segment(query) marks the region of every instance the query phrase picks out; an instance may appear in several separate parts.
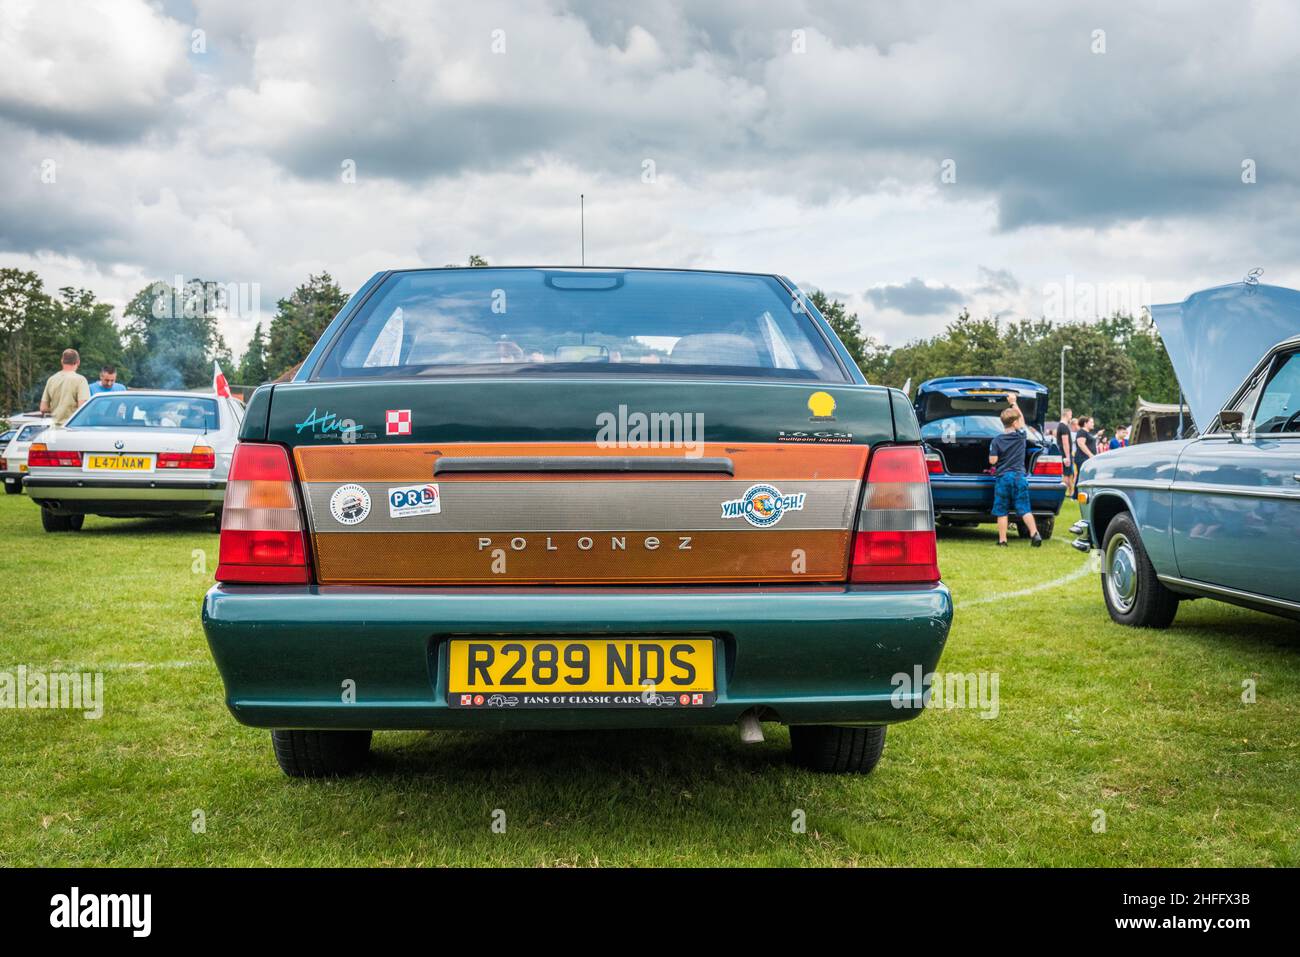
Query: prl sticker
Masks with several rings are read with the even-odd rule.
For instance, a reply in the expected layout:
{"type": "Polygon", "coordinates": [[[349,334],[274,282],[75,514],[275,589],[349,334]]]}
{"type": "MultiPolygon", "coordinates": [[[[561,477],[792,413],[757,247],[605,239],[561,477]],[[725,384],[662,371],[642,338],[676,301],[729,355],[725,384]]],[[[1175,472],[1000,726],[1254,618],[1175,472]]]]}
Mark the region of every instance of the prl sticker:
{"type": "Polygon", "coordinates": [[[388,489],[389,515],[393,518],[402,518],[441,513],[441,499],[438,485],[425,483],[388,489]]]}

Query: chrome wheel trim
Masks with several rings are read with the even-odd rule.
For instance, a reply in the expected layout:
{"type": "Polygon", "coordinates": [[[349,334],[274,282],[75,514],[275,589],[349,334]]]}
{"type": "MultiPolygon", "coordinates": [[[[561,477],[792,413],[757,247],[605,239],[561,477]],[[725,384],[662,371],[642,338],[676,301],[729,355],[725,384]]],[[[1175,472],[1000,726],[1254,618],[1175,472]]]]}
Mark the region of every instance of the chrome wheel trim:
{"type": "Polygon", "coordinates": [[[1113,606],[1122,613],[1129,613],[1135,605],[1138,591],[1138,572],[1136,550],[1126,535],[1117,532],[1108,542],[1104,559],[1103,578],[1107,595],[1113,606]]]}

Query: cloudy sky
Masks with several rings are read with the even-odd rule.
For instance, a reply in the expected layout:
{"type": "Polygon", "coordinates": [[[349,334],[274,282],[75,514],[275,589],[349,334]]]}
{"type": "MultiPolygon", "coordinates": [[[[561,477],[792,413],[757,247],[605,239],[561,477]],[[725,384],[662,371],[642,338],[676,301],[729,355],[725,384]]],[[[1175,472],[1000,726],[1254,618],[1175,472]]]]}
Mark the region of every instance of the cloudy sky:
{"type": "MultiPolygon", "coordinates": [[[[574,264],[579,256],[578,194],[586,194],[587,263],[774,270],[848,300],[868,332],[892,344],[936,331],[965,305],[976,315],[1081,317],[1093,307],[1171,301],[1263,266],[1265,281],[1299,287],[1300,6],[1289,2],[1051,3],[692,0],[476,0],[472,3],[225,0],[0,0],[0,265],[37,269],[49,286],[82,285],[120,306],[151,279],[195,276],[256,287],[263,315],[310,273],[327,269],[350,291],[377,269],[463,261],[473,251],[495,263],[574,264]]],[[[242,347],[254,316],[228,319],[227,340],[242,347]]]]}

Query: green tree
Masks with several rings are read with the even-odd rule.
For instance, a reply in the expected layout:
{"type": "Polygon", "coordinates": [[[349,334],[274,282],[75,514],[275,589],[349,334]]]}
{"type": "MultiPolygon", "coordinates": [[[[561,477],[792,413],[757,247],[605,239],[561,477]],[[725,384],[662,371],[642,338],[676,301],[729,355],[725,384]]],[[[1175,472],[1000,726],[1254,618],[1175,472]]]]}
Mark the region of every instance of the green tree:
{"type": "Polygon", "coordinates": [[[929,378],[953,375],[1006,374],[1001,371],[1006,365],[1006,345],[999,322],[993,318],[975,319],[964,309],[942,334],[929,339],[917,340],[892,350],[883,362],[883,373],[879,380],[883,384],[900,388],[910,380],[913,388],[929,378]]]}
{"type": "MultiPolygon", "coordinates": [[[[46,378],[59,367],[59,356],[65,348],[76,348],[82,356],[83,374],[93,377],[103,364],[123,365],[124,350],[120,332],[114,321],[111,305],[97,301],[90,290],[63,287],[56,299],[45,292],[42,281],[36,273],[2,268],[0,277],[0,409],[11,411],[25,411],[35,406],[46,378]]],[[[130,374],[123,368],[124,380],[130,374]]]]}
{"type": "Polygon", "coordinates": [[[238,383],[244,385],[258,385],[268,381],[267,366],[267,340],[260,321],[256,326],[252,337],[240,361],[236,374],[238,383]]]}
{"type": "Polygon", "coordinates": [[[1099,326],[1121,345],[1135,365],[1134,404],[1138,395],[1152,402],[1177,403],[1180,390],[1176,375],[1159,334],[1149,317],[1116,316],[1099,321],[1099,326]]]}
{"type": "Polygon", "coordinates": [[[264,368],[272,379],[304,360],[326,327],[347,301],[348,297],[326,271],[318,275],[312,275],[288,297],[278,301],[276,314],[271,321],[264,368]]]}
{"type": "Polygon", "coordinates": [[[211,384],[214,359],[229,369],[234,363],[218,328],[218,318],[226,311],[225,290],[219,283],[194,278],[178,288],[163,281],[155,281],[138,292],[125,309],[127,342],[126,361],[132,371],[134,385],[150,388],[199,388],[211,384]]]}
{"type": "Polygon", "coordinates": [[[110,304],[96,301],[94,294],[88,290],[63,287],[57,300],[53,302],[55,327],[69,347],[77,349],[81,357],[82,371],[88,378],[94,378],[103,365],[112,365],[118,367],[121,380],[126,383],[131,381],[131,372],[124,362],[125,355],[122,335],[113,318],[113,310],[110,304]]]}
{"type": "Polygon", "coordinates": [[[31,409],[33,386],[42,371],[55,372],[57,358],[50,355],[57,347],[57,334],[53,303],[45,291],[40,277],[34,272],[6,268],[0,270],[0,412],[19,412],[31,409]]]}
{"type": "Polygon", "coordinates": [[[874,374],[879,373],[880,359],[884,351],[874,338],[863,333],[857,314],[848,313],[845,303],[830,299],[822,290],[817,290],[808,298],[830,325],[846,348],[859,368],[870,381],[875,381],[874,374]]]}
{"type": "Polygon", "coordinates": [[[1130,421],[1136,404],[1136,366],[1125,350],[1124,345],[1113,337],[1110,331],[1098,323],[1075,322],[1058,325],[1045,323],[1038,327],[1040,333],[1031,338],[1023,337],[1009,356],[1008,374],[1015,374],[1046,384],[1051,392],[1048,416],[1059,416],[1062,401],[1071,407],[1076,415],[1092,415],[1113,434],[1115,428],[1130,421]],[[1065,395],[1059,395],[1061,350],[1066,344],[1072,347],[1066,354],[1065,395]]]}

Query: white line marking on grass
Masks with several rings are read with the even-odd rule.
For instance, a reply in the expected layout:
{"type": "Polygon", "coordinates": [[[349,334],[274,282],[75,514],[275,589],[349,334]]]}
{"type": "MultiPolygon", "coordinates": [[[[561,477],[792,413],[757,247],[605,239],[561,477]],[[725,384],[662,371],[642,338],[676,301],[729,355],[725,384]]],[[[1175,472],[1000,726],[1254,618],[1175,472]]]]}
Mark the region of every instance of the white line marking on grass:
{"type": "Polygon", "coordinates": [[[1082,565],[1074,571],[1058,578],[1024,589],[1006,592],[965,601],[954,602],[954,609],[967,607],[1002,601],[1008,599],[1021,597],[1057,588],[1078,580],[1090,574],[1095,574],[1090,559],[1086,559],[1082,565]]]}
{"type": "Polygon", "coordinates": [[[157,662],[108,662],[71,665],[60,663],[59,667],[63,670],[86,672],[111,672],[165,670],[181,669],[206,665],[211,662],[205,661],[190,661],[177,660],[157,662]]]}

